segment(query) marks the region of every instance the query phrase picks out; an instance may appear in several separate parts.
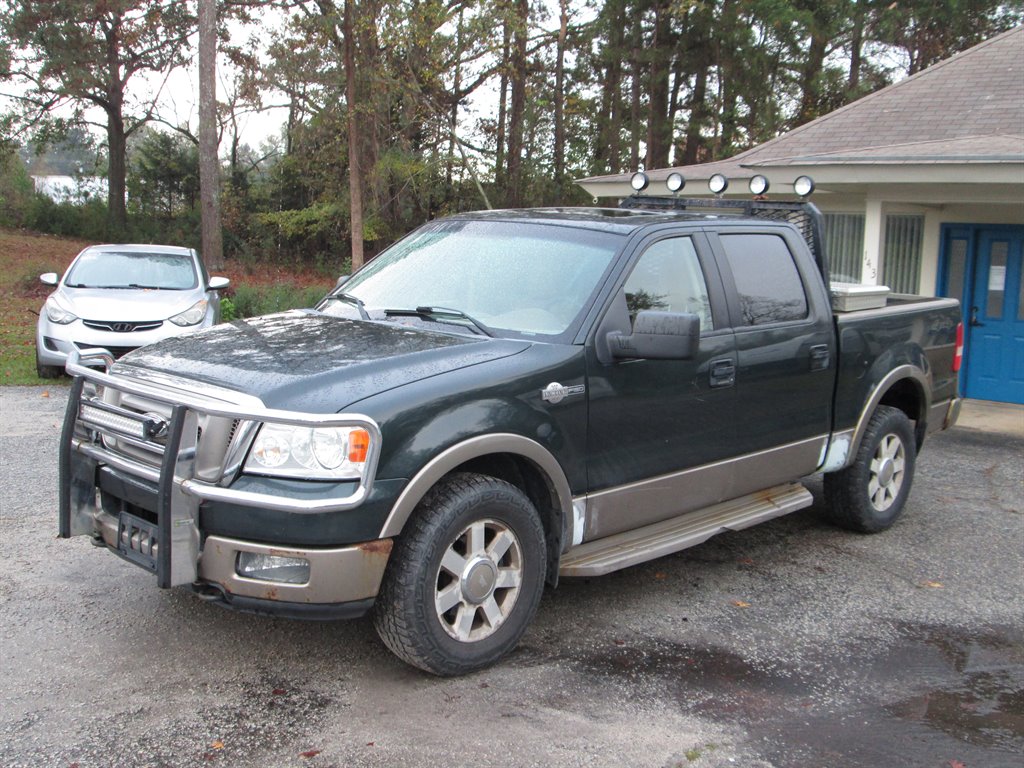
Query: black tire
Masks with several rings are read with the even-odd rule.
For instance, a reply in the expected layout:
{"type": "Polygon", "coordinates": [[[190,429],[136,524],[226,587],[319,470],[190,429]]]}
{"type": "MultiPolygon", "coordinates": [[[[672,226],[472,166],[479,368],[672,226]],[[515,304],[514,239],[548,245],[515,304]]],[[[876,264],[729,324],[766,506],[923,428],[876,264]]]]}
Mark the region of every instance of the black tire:
{"type": "Polygon", "coordinates": [[[60,377],[64,372],[64,368],[56,366],[42,365],[39,359],[38,352],[37,350],[36,359],[36,364],[37,376],[42,379],[55,379],[60,377]]]}
{"type": "Polygon", "coordinates": [[[916,445],[913,428],[907,416],[901,410],[887,406],[879,406],[872,416],[862,439],[854,462],[844,470],[824,475],[824,488],[827,506],[826,515],[835,524],[858,532],[871,533],[883,531],[892,526],[901,514],[912,485],[916,460],[916,445]]]}
{"type": "Polygon", "coordinates": [[[537,609],[545,581],[546,563],[545,534],[535,507],[519,489],[504,481],[478,474],[456,473],[443,480],[424,497],[396,544],[374,609],[374,624],[384,644],[403,661],[438,676],[452,676],[465,674],[491,665],[515,647],[537,609]]]}

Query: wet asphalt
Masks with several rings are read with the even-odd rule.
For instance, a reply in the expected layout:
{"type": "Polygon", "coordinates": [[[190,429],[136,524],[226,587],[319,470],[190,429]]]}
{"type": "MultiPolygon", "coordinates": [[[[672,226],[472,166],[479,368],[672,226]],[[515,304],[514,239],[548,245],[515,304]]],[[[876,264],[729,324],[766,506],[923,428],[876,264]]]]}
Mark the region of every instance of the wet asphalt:
{"type": "MultiPolygon", "coordinates": [[[[908,509],[892,531],[871,537],[828,526],[812,508],[743,532],[725,534],[691,550],[601,578],[566,580],[547,595],[521,646],[501,666],[458,680],[438,680],[404,666],[384,650],[368,621],[308,623],[235,614],[203,602],[185,590],[158,590],[152,576],[81,539],[56,539],[56,448],[66,388],[0,388],[0,766],[306,766],[560,766],[946,768],[1020,768],[1024,736],[1024,437],[964,427],[933,436],[924,448],[908,509]]],[[[808,484],[821,505],[820,481],[808,484]]]]}

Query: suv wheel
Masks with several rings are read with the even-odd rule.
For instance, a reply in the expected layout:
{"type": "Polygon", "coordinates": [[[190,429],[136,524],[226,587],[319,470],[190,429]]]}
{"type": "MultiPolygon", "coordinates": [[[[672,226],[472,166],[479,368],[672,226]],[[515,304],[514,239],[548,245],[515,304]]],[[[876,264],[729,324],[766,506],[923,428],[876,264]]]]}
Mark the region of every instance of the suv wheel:
{"type": "Polygon", "coordinates": [[[478,474],[460,473],[448,477],[426,495],[396,545],[375,608],[375,626],[384,643],[404,661],[439,676],[461,675],[491,665],[511,650],[518,642],[537,609],[544,584],[546,565],[545,536],[537,511],[521,490],[504,481],[478,474]]]}

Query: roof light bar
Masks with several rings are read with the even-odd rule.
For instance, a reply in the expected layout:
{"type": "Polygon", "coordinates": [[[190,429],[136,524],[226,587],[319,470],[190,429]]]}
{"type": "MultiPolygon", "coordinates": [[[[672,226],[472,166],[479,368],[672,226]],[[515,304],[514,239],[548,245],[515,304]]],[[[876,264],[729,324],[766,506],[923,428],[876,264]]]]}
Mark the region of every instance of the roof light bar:
{"type": "Polygon", "coordinates": [[[649,186],[649,179],[645,173],[640,170],[632,175],[630,182],[632,189],[637,193],[641,192],[649,186]]]}
{"type": "Polygon", "coordinates": [[[748,187],[752,194],[758,196],[767,193],[770,186],[769,180],[764,175],[755,175],[750,179],[748,187]]]}
{"type": "Polygon", "coordinates": [[[793,186],[795,193],[802,198],[807,197],[815,191],[815,184],[813,180],[810,176],[802,175],[795,180],[793,186]]]}
{"type": "Polygon", "coordinates": [[[716,173],[709,178],[708,185],[710,191],[716,195],[721,195],[727,190],[729,183],[727,177],[720,173],[716,173]]]}
{"type": "Polygon", "coordinates": [[[681,173],[674,172],[669,174],[666,180],[666,186],[671,193],[676,194],[685,187],[685,179],[681,173]]]}

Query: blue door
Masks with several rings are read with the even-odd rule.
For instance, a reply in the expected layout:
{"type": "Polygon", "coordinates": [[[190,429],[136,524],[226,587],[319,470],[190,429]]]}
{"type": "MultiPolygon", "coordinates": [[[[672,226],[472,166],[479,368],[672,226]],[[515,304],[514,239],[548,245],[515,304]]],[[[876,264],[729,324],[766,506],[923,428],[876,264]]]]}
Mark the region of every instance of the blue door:
{"type": "Polygon", "coordinates": [[[971,398],[1024,404],[1024,283],[1022,279],[1022,248],[1024,233],[1015,228],[981,230],[978,237],[970,305],[964,308],[968,321],[966,388],[965,395],[971,398]]]}

